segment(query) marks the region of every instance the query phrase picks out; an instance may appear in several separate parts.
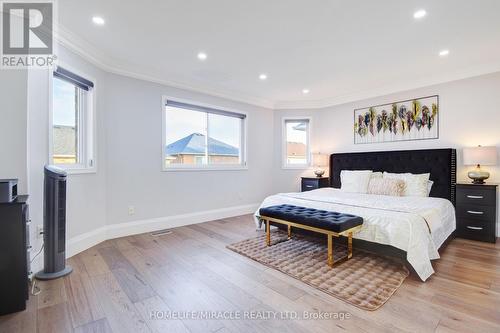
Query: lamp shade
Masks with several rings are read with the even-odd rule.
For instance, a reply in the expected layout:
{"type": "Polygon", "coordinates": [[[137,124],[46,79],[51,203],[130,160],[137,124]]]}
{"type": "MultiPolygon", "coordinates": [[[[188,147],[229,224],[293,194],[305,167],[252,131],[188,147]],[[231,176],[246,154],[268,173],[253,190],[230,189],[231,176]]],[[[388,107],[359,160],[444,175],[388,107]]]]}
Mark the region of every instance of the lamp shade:
{"type": "Polygon", "coordinates": [[[479,146],[477,147],[469,147],[463,149],[463,164],[466,165],[497,165],[497,151],[496,147],[485,147],[479,146]]]}
{"type": "Polygon", "coordinates": [[[328,165],[328,161],[327,157],[329,157],[325,154],[317,153],[314,153],[313,156],[313,166],[320,167],[325,167],[328,165]]]}

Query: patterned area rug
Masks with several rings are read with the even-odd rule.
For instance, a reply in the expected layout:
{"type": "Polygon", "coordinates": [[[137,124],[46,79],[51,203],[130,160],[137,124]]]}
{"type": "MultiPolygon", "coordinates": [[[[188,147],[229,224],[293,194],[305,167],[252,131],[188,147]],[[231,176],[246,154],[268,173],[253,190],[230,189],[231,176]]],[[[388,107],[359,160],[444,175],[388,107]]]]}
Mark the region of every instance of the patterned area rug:
{"type": "MultiPolygon", "coordinates": [[[[267,247],[265,243],[265,235],[228,245],[227,248],[265,265],[278,270],[313,287],[362,309],[372,311],[377,309],[387,302],[409,274],[408,270],[403,264],[392,259],[353,248],[353,258],[335,265],[331,269],[327,264],[327,249],[326,244],[315,238],[299,235],[294,235],[290,241],[286,240],[286,233],[281,231],[272,232],[273,246],[267,247]]],[[[346,256],[347,250],[345,246],[335,244],[335,239],[334,258],[336,260],[346,256]]]]}

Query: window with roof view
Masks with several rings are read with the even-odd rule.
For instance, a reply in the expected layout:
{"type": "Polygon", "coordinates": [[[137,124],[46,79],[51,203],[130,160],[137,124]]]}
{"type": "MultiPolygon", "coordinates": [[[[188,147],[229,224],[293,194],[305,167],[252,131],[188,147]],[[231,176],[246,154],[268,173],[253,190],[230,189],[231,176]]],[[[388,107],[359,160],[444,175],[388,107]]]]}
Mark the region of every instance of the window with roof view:
{"type": "Polygon", "coordinates": [[[51,120],[52,122],[50,140],[50,163],[55,164],[68,169],[90,169],[94,167],[93,154],[93,106],[92,101],[94,86],[92,82],[59,66],[53,73],[52,84],[52,111],[51,120]]]}
{"type": "Polygon", "coordinates": [[[299,168],[308,167],[310,164],[309,137],[309,126],[310,122],[309,119],[284,119],[283,122],[283,167],[288,168],[299,168]]]}
{"type": "Polygon", "coordinates": [[[246,165],[244,150],[244,135],[246,115],[238,113],[168,100],[165,102],[163,134],[164,138],[163,157],[163,166],[165,170],[173,169],[220,168],[242,167],[246,165]]]}

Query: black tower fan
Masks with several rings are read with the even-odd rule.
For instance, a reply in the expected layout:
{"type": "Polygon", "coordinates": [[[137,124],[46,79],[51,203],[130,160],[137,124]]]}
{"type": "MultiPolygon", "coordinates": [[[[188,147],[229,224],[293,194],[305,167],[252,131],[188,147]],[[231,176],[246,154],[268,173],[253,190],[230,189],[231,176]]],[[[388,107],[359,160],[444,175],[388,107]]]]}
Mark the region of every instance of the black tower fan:
{"type": "Polygon", "coordinates": [[[44,232],[43,236],[44,242],[44,269],[35,275],[37,279],[44,280],[48,280],[58,278],[66,275],[72,272],[72,268],[65,265],[66,213],[66,179],[67,175],[65,171],[54,166],[45,166],[44,173],[44,232]]]}

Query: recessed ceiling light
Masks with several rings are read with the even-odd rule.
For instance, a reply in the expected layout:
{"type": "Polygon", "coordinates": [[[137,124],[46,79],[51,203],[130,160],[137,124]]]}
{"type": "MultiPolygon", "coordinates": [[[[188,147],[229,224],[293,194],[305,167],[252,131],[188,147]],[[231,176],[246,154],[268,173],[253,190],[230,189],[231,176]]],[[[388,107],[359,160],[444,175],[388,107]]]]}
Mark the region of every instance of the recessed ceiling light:
{"type": "Polygon", "coordinates": [[[303,89],[302,92],[303,94],[307,94],[311,91],[308,89],[303,89]]]}
{"type": "Polygon", "coordinates": [[[262,80],[266,80],[268,76],[266,75],[268,74],[263,73],[259,75],[259,79],[262,80]]]}
{"type": "Polygon", "coordinates": [[[103,18],[98,16],[94,16],[93,18],[92,16],[92,20],[94,24],[99,25],[104,25],[105,23],[104,19],[103,18]]]}
{"type": "Polygon", "coordinates": [[[197,58],[202,61],[206,60],[207,58],[207,54],[203,52],[199,52],[197,55],[197,58]]]}
{"type": "Polygon", "coordinates": [[[443,50],[439,52],[439,56],[444,57],[448,55],[449,55],[450,51],[449,53],[449,50],[443,50]]]}
{"type": "Polygon", "coordinates": [[[413,15],[415,19],[420,19],[426,16],[427,14],[428,13],[424,10],[423,9],[416,11],[413,15]]]}

